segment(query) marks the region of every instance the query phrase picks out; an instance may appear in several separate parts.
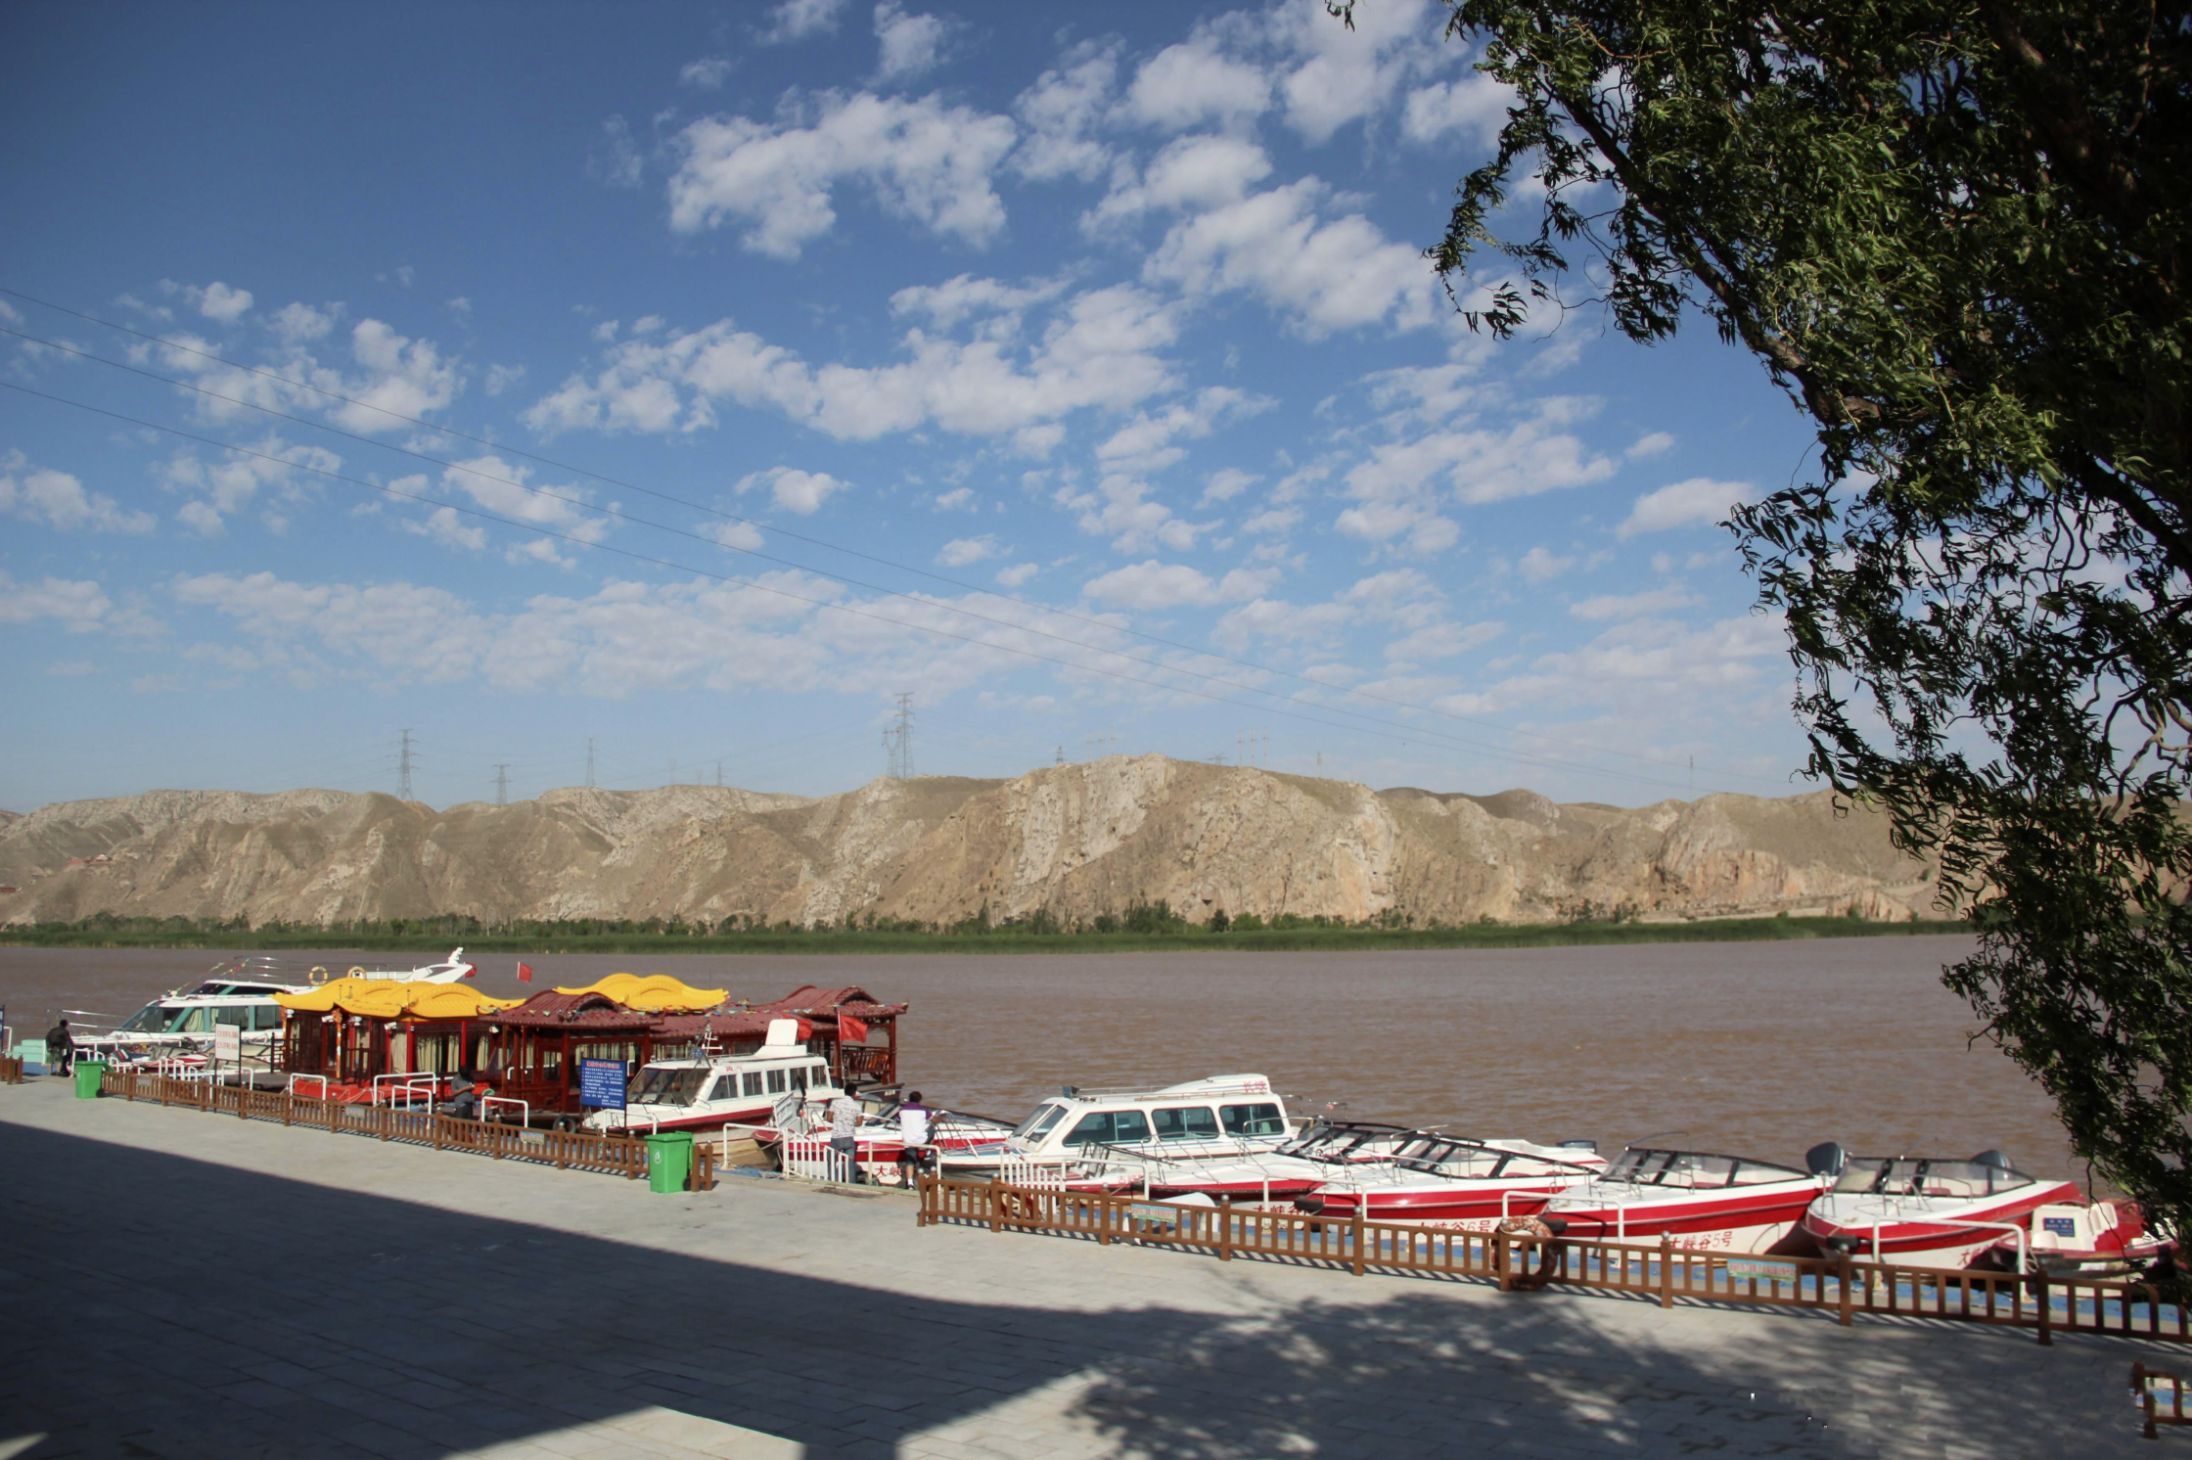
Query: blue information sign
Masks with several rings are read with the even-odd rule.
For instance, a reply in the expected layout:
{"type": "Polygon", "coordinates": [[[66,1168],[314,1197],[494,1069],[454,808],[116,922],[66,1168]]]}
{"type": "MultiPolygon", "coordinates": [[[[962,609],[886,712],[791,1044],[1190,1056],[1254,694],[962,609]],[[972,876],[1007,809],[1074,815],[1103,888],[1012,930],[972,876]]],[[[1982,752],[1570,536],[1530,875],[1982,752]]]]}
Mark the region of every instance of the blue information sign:
{"type": "Polygon", "coordinates": [[[585,1106],[623,1110],[626,1106],[626,1065],[623,1061],[599,1059],[580,1059],[579,1064],[580,1083],[579,1087],[580,1103],[585,1106]]]}

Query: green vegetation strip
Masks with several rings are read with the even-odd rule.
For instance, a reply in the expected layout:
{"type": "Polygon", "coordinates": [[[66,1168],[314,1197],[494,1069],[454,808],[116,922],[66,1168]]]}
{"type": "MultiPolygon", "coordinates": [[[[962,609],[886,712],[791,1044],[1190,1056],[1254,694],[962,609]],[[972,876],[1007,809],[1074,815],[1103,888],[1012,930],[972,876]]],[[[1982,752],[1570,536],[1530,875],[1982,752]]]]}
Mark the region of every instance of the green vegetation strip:
{"type": "Polygon", "coordinates": [[[101,919],[0,929],[0,943],[29,946],[407,950],[462,944],[470,953],[793,954],[990,954],[1227,951],[1257,952],[1453,948],[1509,948],[1685,942],[1756,941],[1970,932],[1963,922],[1879,923],[1844,917],[1777,917],[1664,922],[1610,921],[1417,927],[1345,924],[1293,918],[1244,928],[1240,919],[1222,931],[1183,923],[1155,928],[1038,932],[1011,925],[982,929],[760,927],[737,931],[650,922],[594,920],[487,925],[464,917],[318,926],[221,924],[174,919],[101,919]]]}

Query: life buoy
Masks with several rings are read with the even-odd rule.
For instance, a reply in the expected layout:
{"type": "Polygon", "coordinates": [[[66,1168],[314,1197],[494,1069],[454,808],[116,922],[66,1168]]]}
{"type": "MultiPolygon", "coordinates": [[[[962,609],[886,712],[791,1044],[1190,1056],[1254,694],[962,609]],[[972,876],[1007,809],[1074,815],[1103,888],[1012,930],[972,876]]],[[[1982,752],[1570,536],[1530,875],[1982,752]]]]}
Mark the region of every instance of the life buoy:
{"type": "MultiPolygon", "coordinates": [[[[1531,1239],[1538,1251],[1538,1262],[1534,1271],[1527,1266],[1527,1256],[1508,1278],[1508,1286],[1513,1289],[1528,1290],[1544,1287],[1554,1275],[1561,1245],[1558,1232],[1540,1217],[1530,1215],[1504,1218],[1494,1230],[1501,1235],[1531,1239]]],[[[1516,1249],[1510,1244],[1508,1250],[1511,1255],[1516,1249]]]]}
{"type": "Polygon", "coordinates": [[[1540,1217],[1534,1215],[1510,1217],[1502,1220],[1494,1230],[1510,1236],[1524,1236],[1542,1240],[1554,1237],[1553,1229],[1540,1217]]]}
{"type": "Polygon", "coordinates": [[[1024,1219],[1032,1215],[1032,1202],[1014,1190],[1001,1193],[1000,1204],[1005,1215],[1017,1219],[1024,1219]]]}
{"type": "Polygon", "coordinates": [[[365,976],[367,971],[363,965],[353,965],[347,970],[346,977],[357,978],[365,976]]]}
{"type": "Polygon", "coordinates": [[[314,965],[309,972],[309,981],[314,984],[322,984],[328,979],[328,969],[323,965],[314,965]]]}

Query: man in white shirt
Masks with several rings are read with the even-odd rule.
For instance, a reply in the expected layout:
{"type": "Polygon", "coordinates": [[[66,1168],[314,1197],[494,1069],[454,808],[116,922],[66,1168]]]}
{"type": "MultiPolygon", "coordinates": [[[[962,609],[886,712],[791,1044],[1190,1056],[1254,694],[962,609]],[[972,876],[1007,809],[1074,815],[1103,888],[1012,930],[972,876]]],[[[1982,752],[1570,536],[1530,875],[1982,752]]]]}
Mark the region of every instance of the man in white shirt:
{"type": "Polygon", "coordinates": [[[831,1133],[829,1145],[832,1152],[843,1157],[853,1183],[858,1185],[863,1179],[857,1161],[857,1130],[861,1108],[854,1097],[856,1088],[854,1082],[848,1081],[843,1091],[830,1104],[831,1133]]]}
{"type": "Polygon", "coordinates": [[[932,1113],[922,1102],[921,1092],[913,1091],[899,1107],[900,1152],[897,1159],[901,1184],[911,1185],[917,1170],[924,1164],[932,1133],[932,1113]]]}

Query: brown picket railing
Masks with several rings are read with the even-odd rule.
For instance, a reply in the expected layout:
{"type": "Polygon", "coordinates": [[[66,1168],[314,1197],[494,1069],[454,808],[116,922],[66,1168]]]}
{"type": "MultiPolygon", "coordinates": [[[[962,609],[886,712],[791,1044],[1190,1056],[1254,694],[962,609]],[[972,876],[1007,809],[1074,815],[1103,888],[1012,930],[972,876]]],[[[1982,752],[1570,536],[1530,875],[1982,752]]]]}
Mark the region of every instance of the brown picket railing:
{"type": "Polygon", "coordinates": [[[2130,1388],[2132,1396],[2143,1412],[2143,1437],[2157,1440],[2159,1425],[2192,1426],[2192,1413],[2187,1412],[2187,1382],[2182,1376],[2153,1368],[2141,1362],[2134,1362],[2131,1367],[2130,1388]]]}
{"type": "MultiPolygon", "coordinates": [[[[179,1079],[110,1065],[103,1074],[101,1089],[106,1095],[207,1111],[423,1146],[635,1179],[648,1174],[648,1148],[645,1138],[574,1131],[545,1130],[382,1105],[359,1105],[201,1079],[179,1079]]],[[[714,1149],[695,1141],[686,1190],[708,1190],[716,1184],[714,1149]]]]}
{"type": "Polygon", "coordinates": [[[1847,1326],[1861,1316],[1919,1318],[2031,1329],[2044,1345],[2058,1332],[2087,1332],[2192,1344],[2192,1316],[2145,1282],[1932,1269],[1838,1258],[1758,1257],[1677,1246],[1664,1237],[1656,1246],[1365,1221],[1361,1216],[1327,1217],[1220,1202],[1212,1206],[1178,1205],[1120,1196],[931,1177],[922,1178],[917,1225],[985,1225],[989,1230],[1052,1233],[1107,1244],[1122,1242],[1206,1252],[1220,1259],[1251,1258],[1343,1268],[1358,1276],[1370,1272],[1491,1281],[1508,1292],[1553,1287],[1634,1295],[1659,1302],[1824,1310],[1847,1326]]]}

